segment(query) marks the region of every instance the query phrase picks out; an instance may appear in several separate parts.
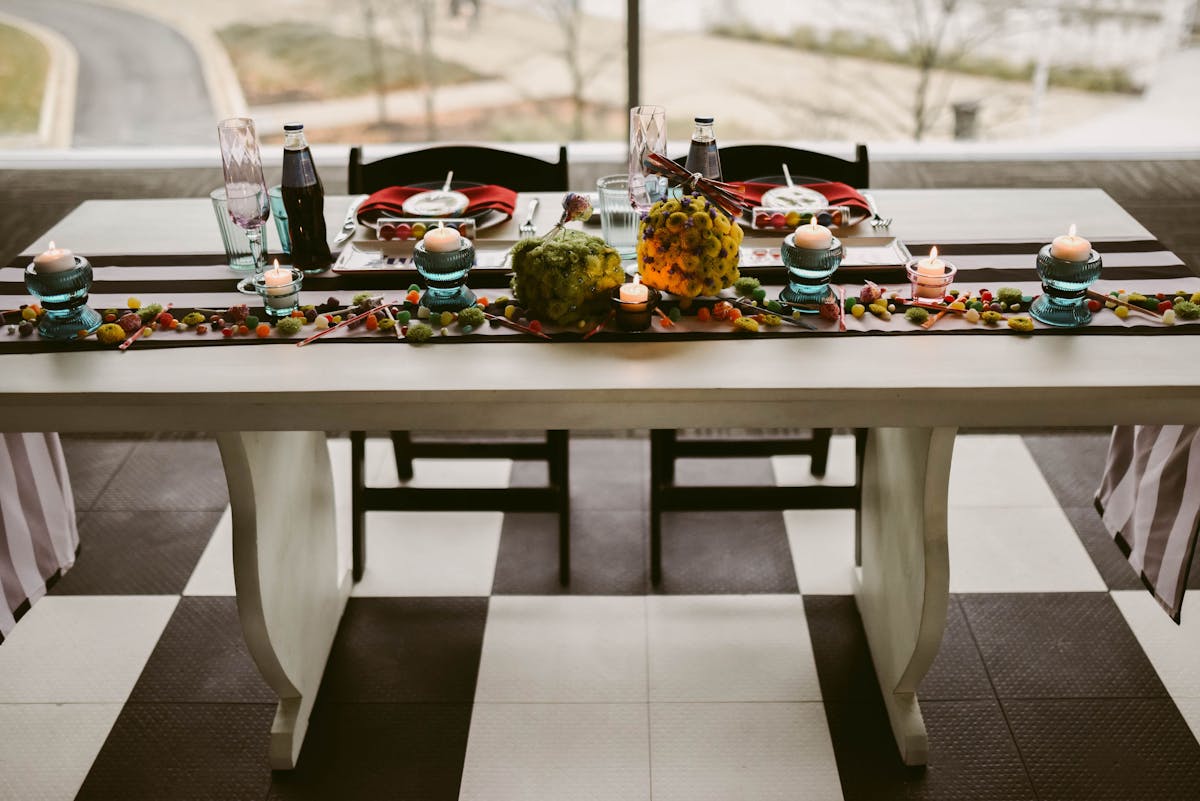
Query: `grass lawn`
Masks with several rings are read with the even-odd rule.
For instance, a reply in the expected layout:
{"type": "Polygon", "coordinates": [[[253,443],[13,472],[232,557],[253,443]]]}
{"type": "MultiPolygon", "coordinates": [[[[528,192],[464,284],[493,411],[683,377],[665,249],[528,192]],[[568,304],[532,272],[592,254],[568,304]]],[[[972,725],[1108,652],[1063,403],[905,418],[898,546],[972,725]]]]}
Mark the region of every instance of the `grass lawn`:
{"type": "MultiPolygon", "coordinates": [[[[260,27],[239,23],[220,30],[217,34],[230,56],[248,102],[255,105],[328,99],[366,94],[375,90],[375,77],[365,39],[335,35],[318,25],[303,23],[287,23],[260,27]]],[[[387,89],[392,90],[412,88],[420,84],[419,63],[411,49],[393,46],[385,41],[381,46],[387,89]]],[[[439,85],[457,83],[481,77],[461,65],[438,60],[436,67],[439,85]]]]}
{"type": "Polygon", "coordinates": [[[0,135],[36,133],[38,126],[41,106],[49,62],[49,57],[43,45],[35,38],[16,28],[0,24],[0,135]]]}

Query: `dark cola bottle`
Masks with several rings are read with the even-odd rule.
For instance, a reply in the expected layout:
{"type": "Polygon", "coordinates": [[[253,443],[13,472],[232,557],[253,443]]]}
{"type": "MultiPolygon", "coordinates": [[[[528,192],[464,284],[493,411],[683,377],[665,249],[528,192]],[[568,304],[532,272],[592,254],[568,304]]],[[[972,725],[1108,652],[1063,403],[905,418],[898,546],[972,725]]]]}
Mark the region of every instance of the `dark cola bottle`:
{"type": "Polygon", "coordinates": [[[300,123],[284,124],[285,135],[281,194],[287,214],[293,266],[308,274],[319,273],[328,269],[333,260],[327,240],[324,213],[324,189],[300,123]]]}

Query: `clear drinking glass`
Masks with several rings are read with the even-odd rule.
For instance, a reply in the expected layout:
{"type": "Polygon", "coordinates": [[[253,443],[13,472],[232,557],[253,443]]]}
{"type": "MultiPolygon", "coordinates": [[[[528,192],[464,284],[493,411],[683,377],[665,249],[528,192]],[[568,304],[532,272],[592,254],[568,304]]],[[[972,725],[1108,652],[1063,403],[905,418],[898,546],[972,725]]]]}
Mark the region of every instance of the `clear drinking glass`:
{"type": "MultiPolygon", "coordinates": [[[[254,124],[250,118],[231,118],[219,122],[218,128],[225,182],[227,207],[231,219],[246,232],[250,244],[255,275],[260,274],[265,270],[265,258],[263,244],[263,228],[269,217],[268,197],[254,124]]],[[[256,294],[252,280],[247,278],[238,283],[238,290],[247,294],[256,294]]]]}
{"type": "Polygon", "coordinates": [[[638,213],[646,212],[653,204],[666,196],[667,181],[665,177],[648,173],[642,163],[646,155],[653,152],[666,155],[667,135],[665,109],[660,106],[638,106],[630,110],[630,137],[628,171],[628,181],[629,195],[633,206],[638,213]]]}
{"type": "Polygon", "coordinates": [[[224,246],[228,266],[234,271],[253,271],[254,261],[246,231],[233,222],[227,207],[226,191],[223,186],[212,191],[210,195],[224,246]]]}
{"type": "Polygon", "coordinates": [[[627,175],[608,175],[597,180],[598,200],[601,218],[602,234],[605,241],[617,251],[622,260],[630,260],[636,256],[636,250],[638,227],[638,214],[632,206],[629,188],[629,179],[627,175]]]}

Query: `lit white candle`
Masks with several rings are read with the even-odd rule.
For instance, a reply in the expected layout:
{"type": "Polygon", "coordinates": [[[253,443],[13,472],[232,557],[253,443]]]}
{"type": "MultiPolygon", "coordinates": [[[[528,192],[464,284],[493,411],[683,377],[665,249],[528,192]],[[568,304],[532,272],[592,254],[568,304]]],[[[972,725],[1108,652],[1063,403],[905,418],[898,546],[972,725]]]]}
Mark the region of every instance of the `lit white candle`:
{"type": "Polygon", "coordinates": [[[460,249],[462,237],[456,229],[446,227],[440,222],[438,227],[429,229],[425,234],[423,240],[426,252],[452,252],[460,249]]]}
{"type": "MultiPolygon", "coordinates": [[[[291,286],[293,280],[292,271],[280,267],[277,258],[273,263],[273,268],[265,271],[263,275],[263,282],[268,296],[287,296],[292,294],[293,290],[291,286]]],[[[289,299],[284,305],[290,305],[289,299]]],[[[279,306],[276,302],[271,306],[279,306]]]]}
{"type": "Polygon", "coordinates": [[[1076,224],[1071,224],[1066,235],[1055,238],[1051,245],[1051,256],[1064,261],[1087,261],[1091,254],[1091,243],[1076,234],[1076,224]]]}
{"type": "Polygon", "coordinates": [[[645,303],[648,299],[648,288],[640,282],[640,277],[635,274],[633,282],[622,284],[619,293],[619,300],[623,303],[645,303]]]}
{"type": "Polygon", "coordinates": [[[829,228],[818,224],[815,213],[809,225],[800,225],[793,234],[793,242],[796,247],[805,249],[828,250],[832,244],[833,236],[829,228]]]}
{"type": "Polygon", "coordinates": [[[68,249],[56,247],[55,243],[51,240],[48,250],[34,257],[33,263],[35,271],[40,274],[45,273],[54,273],[68,270],[75,267],[75,261],[73,253],[68,249]]]}
{"type": "Polygon", "coordinates": [[[944,278],[946,271],[946,262],[938,257],[938,252],[936,246],[931,248],[929,256],[917,262],[917,282],[916,293],[917,297],[938,298],[943,297],[945,288],[944,278]]]}

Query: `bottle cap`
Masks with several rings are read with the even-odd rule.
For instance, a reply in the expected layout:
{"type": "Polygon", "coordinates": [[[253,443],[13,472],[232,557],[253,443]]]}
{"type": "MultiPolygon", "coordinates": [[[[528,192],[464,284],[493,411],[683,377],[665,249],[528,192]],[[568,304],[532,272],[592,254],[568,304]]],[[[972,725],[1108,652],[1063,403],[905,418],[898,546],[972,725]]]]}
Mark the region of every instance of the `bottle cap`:
{"type": "Polygon", "coordinates": [[[710,116],[703,117],[699,116],[694,118],[694,122],[698,124],[712,124],[714,121],[714,117],[710,116]]]}
{"type": "Polygon", "coordinates": [[[301,123],[295,122],[292,122],[284,124],[283,128],[285,132],[292,132],[301,131],[304,129],[304,125],[301,123]]]}

